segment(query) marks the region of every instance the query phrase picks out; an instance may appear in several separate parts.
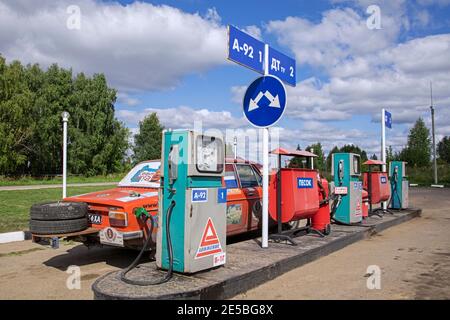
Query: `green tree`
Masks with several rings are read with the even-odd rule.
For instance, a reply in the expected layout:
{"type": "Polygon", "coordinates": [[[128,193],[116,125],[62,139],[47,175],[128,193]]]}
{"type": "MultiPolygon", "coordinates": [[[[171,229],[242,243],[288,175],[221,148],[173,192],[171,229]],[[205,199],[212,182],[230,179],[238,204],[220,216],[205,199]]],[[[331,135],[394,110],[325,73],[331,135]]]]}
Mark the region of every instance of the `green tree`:
{"type": "Polygon", "coordinates": [[[378,160],[378,158],[376,154],[374,154],[369,158],[372,160],[378,160]]]}
{"type": "Polygon", "coordinates": [[[331,172],[332,160],[332,154],[341,152],[340,151],[340,149],[336,146],[334,146],[329,152],[326,160],[327,166],[328,171],[331,172]]]}
{"type": "Polygon", "coordinates": [[[419,118],[409,132],[407,146],[401,151],[400,156],[401,160],[407,161],[409,165],[416,167],[425,167],[430,164],[431,148],[430,132],[422,118],[419,118]]]}
{"type": "Polygon", "coordinates": [[[312,152],[318,156],[314,159],[314,168],[319,170],[320,171],[325,171],[325,155],[323,151],[323,148],[320,142],[310,145],[304,150],[312,152]]]}
{"type": "MultiPolygon", "coordinates": [[[[305,160],[301,157],[294,156],[289,162],[288,167],[291,168],[303,168],[304,166],[303,161],[301,160],[305,160]]],[[[298,143],[296,150],[300,151],[301,149],[300,145],[298,143]]]]}
{"type": "Polygon", "coordinates": [[[440,159],[450,164],[450,138],[449,136],[445,136],[438,144],[437,149],[438,154],[440,159]]]}
{"type": "Polygon", "coordinates": [[[391,145],[387,148],[386,149],[386,163],[389,164],[389,162],[396,160],[398,155],[395,153],[394,152],[392,147],[391,145]]]}
{"type": "Polygon", "coordinates": [[[139,133],[134,136],[134,145],[133,149],[134,153],[134,162],[136,163],[147,160],[159,159],[161,156],[162,132],[163,128],[156,113],[152,113],[146,116],[143,120],[139,122],[139,133]]]}
{"type": "Polygon", "coordinates": [[[68,128],[68,172],[87,175],[103,174],[121,171],[128,146],[128,129],[114,117],[114,104],[116,100],[116,91],[108,87],[105,77],[101,73],[90,78],[81,73],[74,78],[71,70],[60,68],[55,64],[44,71],[37,64],[24,67],[17,60],[7,65],[0,55],[0,174],[22,174],[26,173],[35,175],[60,173],[62,165],[62,123],[61,114],[64,110],[70,113],[68,128]]]}
{"type": "Polygon", "coordinates": [[[27,87],[25,81],[25,71],[22,65],[17,61],[13,62],[8,66],[5,62],[4,58],[0,56],[0,174],[14,174],[18,173],[20,169],[26,168],[28,161],[27,154],[33,150],[31,142],[35,126],[30,117],[32,110],[33,95],[27,87]]]}
{"type": "Polygon", "coordinates": [[[363,150],[358,146],[352,144],[350,145],[345,145],[342,147],[341,147],[339,152],[346,153],[352,153],[359,154],[361,157],[361,162],[364,162],[368,160],[368,157],[366,151],[363,150]]]}

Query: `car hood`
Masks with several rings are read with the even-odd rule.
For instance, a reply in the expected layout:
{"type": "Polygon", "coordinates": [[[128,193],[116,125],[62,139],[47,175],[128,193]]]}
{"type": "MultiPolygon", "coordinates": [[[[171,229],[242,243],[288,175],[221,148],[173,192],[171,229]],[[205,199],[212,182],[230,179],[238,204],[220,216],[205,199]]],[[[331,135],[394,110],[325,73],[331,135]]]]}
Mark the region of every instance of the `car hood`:
{"type": "Polygon", "coordinates": [[[145,200],[149,203],[158,202],[158,190],[151,188],[118,187],[113,189],[105,190],[91,193],[83,194],[65,198],[64,201],[84,202],[94,204],[98,204],[109,205],[119,207],[123,207],[131,204],[140,203],[145,200]]]}

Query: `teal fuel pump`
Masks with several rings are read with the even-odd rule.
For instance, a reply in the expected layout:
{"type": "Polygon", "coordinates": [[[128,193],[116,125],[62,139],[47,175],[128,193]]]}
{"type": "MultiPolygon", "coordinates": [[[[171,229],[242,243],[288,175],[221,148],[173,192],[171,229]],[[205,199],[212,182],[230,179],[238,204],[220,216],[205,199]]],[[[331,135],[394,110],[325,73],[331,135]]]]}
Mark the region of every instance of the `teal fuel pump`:
{"type": "Polygon", "coordinates": [[[389,165],[389,176],[391,187],[391,193],[390,208],[395,209],[405,209],[409,207],[409,183],[407,179],[406,172],[406,166],[407,162],[399,161],[391,161],[389,165]]]}
{"type": "Polygon", "coordinates": [[[333,219],[339,223],[349,224],[360,223],[362,220],[362,182],[358,180],[361,174],[360,165],[360,157],[358,154],[348,153],[334,153],[332,156],[332,173],[334,187],[332,187],[334,195],[337,196],[336,202],[332,208],[333,219]]]}
{"type": "Polygon", "coordinates": [[[192,273],[211,268],[224,264],[226,260],[226,189],[222,187],[222,178],[224,174],[225,157],[224,144],[221,138],[212,136],[207,136],[191,130],[169,130],[163,132],[161,170],[161,185],[159,199],[159,208],[156,258],[158,267],[166,270],[184,273],[192,273]]]}

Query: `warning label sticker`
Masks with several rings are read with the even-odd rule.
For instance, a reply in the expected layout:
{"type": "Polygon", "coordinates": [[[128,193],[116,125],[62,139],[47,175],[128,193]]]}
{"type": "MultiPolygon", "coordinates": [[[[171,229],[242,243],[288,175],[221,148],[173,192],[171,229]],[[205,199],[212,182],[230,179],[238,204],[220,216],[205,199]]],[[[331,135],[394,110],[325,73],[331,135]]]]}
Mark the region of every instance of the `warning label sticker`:
{"type": "Polygon", "coordinates": [[[358,200],[356,207],[355,216],[360,216],[362,215],[361,204],[358,200]]]}
{"type": "Polygon", "coordinates": [[[223,252],[217,233],[211,218],[208,218],[208,220],[200,242],[199,247],[195,256],[195,259],[202,258],[211,255],[215,255],[223,252]]]}

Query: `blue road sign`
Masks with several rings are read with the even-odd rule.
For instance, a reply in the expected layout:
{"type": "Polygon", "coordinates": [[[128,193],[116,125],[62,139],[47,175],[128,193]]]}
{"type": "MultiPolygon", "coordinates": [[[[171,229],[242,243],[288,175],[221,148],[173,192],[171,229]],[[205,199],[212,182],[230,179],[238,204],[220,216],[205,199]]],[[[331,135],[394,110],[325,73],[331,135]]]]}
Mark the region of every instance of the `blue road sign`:
{"type": "Polygon", "coordinates": [[[385,120],[385,126],[389,128],[392,128],[392,116],[390,112],[386,111],[385,112],[385,117],[384,122],[385,120]]]}
{"type": "Polygon", "coordinates": [[[254,126],[263,128],[273,126],[282,116],[286,106],[286,91],[282,82],[277,78],[273,76],[264,76],[258,78],[248,87],[243,100],[243,108],[244,114],[248,121],[254,126]]]}
{"type": "Polygon", "coordinates": [[[288,84],[296,87],[296,63],[295,59],[291,58],[280,52],[270,47],[269,48],[269,54],[268,52],[269,60],[269,74],[273,75],[277,77],[288,84]]]}
{"type": "Polygon", "coordinates": [[[265,44],[249,35],[230,25],[228,28],[228,59],[254,70],[260,73],[264,74],[264,52],[265,44]]]}

